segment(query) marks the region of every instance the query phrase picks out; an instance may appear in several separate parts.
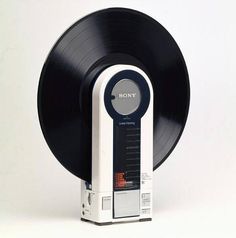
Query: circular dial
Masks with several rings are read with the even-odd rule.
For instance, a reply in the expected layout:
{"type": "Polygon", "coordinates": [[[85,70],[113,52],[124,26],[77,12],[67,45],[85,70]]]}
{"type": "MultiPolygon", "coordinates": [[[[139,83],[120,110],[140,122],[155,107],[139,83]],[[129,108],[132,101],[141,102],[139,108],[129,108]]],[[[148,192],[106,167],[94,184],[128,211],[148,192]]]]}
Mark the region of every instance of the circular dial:
{"type": "Polygon", "coordinates": [[[136,111],[140,104],[141,100],[141,93],[138,85],[133,81],[129,79],[123,79],[116,83],[112,90],[112,94],[111,97],[112,101],[112,105],[116,112],[122,115],[128,115],[136,111]]]}

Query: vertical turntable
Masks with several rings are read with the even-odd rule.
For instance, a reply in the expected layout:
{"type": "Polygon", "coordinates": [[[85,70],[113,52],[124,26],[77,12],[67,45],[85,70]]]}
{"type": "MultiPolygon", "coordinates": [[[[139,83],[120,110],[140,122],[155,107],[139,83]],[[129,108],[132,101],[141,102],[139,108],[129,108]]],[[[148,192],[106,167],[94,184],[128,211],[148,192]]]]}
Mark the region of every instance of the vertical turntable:
{"type": "Polygon", "coordinates": [[[152,220],[152,173],[169,155],[177,143],[183,131],[187,118],[190,93],[187,69],[183,57],[177,44],[165,28],[152,18],[138,11],[122,8],[110,8],[93,13],[81,19],[68,29],[60,38],[51,51],[44,65],[40,79],[38,93],[38,110],[41,127],[45,138],[51,150],[55,156],[64,167],[82,180],[81,191],[81,218],[101,225],[124,221],[139,221],[152,220]]]}

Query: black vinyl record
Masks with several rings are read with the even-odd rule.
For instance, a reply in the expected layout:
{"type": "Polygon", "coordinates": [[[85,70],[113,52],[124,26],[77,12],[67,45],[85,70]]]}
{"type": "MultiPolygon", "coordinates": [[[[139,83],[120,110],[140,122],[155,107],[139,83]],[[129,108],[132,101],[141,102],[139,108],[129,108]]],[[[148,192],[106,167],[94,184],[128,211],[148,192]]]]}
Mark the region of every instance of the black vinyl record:
{"type": "Polygon", "coordinates": [[[77,176],[91,183],[91,94],[93,85],[99,73],[109,66],[116,64],[127,64],[139,67],[149,76],[154,90],[154,147],[153,168],[156,169],[168,156],[174,148],[178,141],[184,128],[188,113],[190,93],[188,75],[185,63],[179,48],[172,37],[163,26],[149,16],[134,10],[122,8],[110,8],[93,13],[81,19],[68,29],[59,39],[51,51],[46,61],[41,74],[38,92],[38,110],[41,127],[45,138],[52,152],[64,167],[77,176]]]}

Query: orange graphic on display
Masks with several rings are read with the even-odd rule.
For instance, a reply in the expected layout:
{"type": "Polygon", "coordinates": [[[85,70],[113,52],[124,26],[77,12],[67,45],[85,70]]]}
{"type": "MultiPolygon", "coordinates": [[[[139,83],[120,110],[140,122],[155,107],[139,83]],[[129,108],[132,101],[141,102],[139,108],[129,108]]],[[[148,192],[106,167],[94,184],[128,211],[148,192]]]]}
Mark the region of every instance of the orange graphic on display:
{"type": "Polygon", "coordinates": [[[115,187],[120,188],[121,188],[125,187],[126,183],[126,181],[124,177],[124,173],[122,172],[117,172],[119,173],[115,173],[115,187]]]}

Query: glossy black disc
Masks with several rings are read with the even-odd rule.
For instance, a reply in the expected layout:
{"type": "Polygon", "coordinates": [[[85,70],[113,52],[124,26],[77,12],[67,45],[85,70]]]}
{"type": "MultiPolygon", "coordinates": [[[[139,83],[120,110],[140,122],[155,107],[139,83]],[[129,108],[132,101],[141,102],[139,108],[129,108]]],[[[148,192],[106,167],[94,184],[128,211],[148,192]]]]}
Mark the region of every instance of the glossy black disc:
{"type": "Polygon", "coordinates": [[[68,29],[59,39],[51,51],[46,61],[41,74],[38,92],[38,110],[41,127],[45,138],[52,152],[64,167],[77,176],[89,182],[91,181],[91,96],[92,88],[98,74],[107,67],[116,64],[127,64],[134,65],[144,70],[151,80],[154,92],[154,149],[153,168],[156,169],[168,156],[174,148],[180,137],[184,128],[188,112],[190,91],[187,69],[182,55],[175,41],[165,28],[152,18],[142,13],[130,9],[118,8],[110,8],[93,13],[81,19],[68,29]]]}

